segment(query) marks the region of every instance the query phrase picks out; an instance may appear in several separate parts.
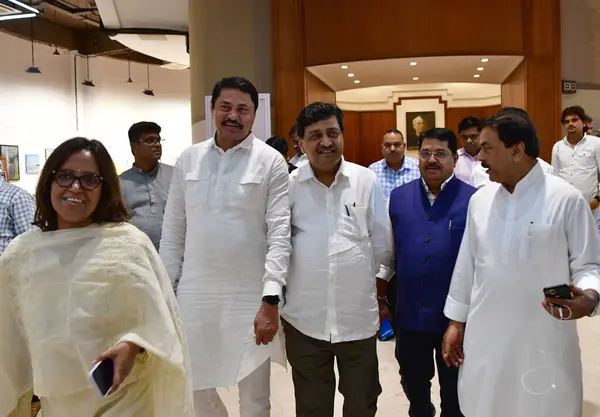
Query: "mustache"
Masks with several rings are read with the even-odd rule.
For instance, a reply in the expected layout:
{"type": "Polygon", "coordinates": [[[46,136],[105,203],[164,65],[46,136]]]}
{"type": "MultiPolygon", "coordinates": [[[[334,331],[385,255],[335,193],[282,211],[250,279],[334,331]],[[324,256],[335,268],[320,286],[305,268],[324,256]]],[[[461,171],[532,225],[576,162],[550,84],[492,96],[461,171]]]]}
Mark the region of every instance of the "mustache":
{"type": "Polygon", "coordinates": [[[488,169],[490,168],[488,163],[486,162],[481,162],[482,167],[488,169]]]}
{"type": "Polygon", "coordinates": [[[432,163],[426,165],[426,169],[433,168],[440,169],[440,166],[438,164],[432,163]]]}
{"type": "Polygon", "coordinates": [[[231,120],[227,120],[222,123],[224,125],[226,125],[236,127],[239,129],[241,129],[243,128],[242,124],[236,121],[231,120]]]}
{"type": "Polygon", "coordinates": [[[317,150],[318,153],[323,152],[336,151],[337,149],[336,147],[332,146],[330,147],[319,147],[317,150]]]}

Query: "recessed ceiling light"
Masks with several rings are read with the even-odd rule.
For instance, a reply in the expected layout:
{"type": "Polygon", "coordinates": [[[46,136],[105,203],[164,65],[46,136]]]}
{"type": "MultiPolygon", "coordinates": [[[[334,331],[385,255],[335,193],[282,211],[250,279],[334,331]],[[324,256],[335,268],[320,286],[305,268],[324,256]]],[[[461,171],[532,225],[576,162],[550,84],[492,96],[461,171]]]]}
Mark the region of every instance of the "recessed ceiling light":
{"type": "Polygon", "coordinates": [[[341,68],[344,69],[348,69],[348,66],[346,65],[342,65],[341,68]]]}
{"type": "Polygon", "coordinates": [[[480,76],[480,74],[476,74],[472,77],[477,78],[481,77],[480,76]]]}
{"type": "Polygon", "coordinates": [[[484,69],[484,67],[479,67],[478,66],[477,71],[483,71],[484,69]]]}
{"type": "Polygon", "coordinates": [[[355,85],[356,84],[360,83],[360,80],[354,80],[355,85]]]}
{"type": "Polygon", "coordinates": [[[417,62],[413,62],[415,61],[411,62],[410,63],[411,66],[416,66],[417,64],[417,62]]]}
{"type": "Polygon", "coordinates": [[[413,77],[414,82],[415,81],[419,80],[419,77],[413,77]]]}
{"type": "Polygon", "coordinates": [[[489,59],[487,58],[482,58],[481,61],[482,62],[484,63],[489,61],[489,59]]]}
{"type": "Polygon", "coordinates": [[[348,77],[354,77],[354,74],[352,73],[348,73],[348,77]]]}

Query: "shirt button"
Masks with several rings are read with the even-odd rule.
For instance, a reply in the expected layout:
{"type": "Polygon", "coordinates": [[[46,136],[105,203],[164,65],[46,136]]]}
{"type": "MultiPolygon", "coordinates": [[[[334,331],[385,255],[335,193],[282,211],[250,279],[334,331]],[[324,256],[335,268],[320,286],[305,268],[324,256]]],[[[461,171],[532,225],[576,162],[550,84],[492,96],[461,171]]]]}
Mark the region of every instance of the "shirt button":
{"type": "Polygon", "coordinates": [[[425,243],[429,243],[430,242],[430,238],[428,237],[425,238],[425,243]]]}
{"type": "Polygon", "coordinates": [[[433,221],[433,217],[431,216],[429,216],[428,219],[429,222],[432,222],[433,221]]]}

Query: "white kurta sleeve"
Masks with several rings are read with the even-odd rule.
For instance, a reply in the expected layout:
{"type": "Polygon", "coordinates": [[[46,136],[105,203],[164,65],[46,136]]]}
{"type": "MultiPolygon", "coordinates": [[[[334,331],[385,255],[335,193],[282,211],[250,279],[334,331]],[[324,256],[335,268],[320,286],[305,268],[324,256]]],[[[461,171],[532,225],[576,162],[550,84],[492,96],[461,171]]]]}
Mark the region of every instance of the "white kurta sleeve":
{"type": "Polygon", "coordinates": [[[589,289],[596,290],[600,295],[600,236],[595,218],[590,213],[589,205],[582,196],[578,196],[577,200],[567,214],[566,223],[566,232],[569,255],[569,260],[571,279],[576,286],[584,290],[589,289]]]}
{"type": "Polygon", "coordinates": [[[287,162],[279,155],[273,165],[269,178],[265,219],[267,230],[267,251],[265,263],[265,274],[263,278],[263,296],[270,295],[276,295],[282,298],[282,288],[285,284],[291,249],[290,211],[289,192],[289,176],[287,162]]]}
{"type": "Polygon", "coordinates": [[[377,278],[379,278],[389,282],[395,272],[395,246],[394,233],[390,216],[389,215],[389,201],[386,207],[387,234],[386,241],[386,250],[383,257],[379,271],[377,274],[377,278]]]}
{"type": "Polygon", "coordinates": [[[379,268],[387,252],[387,242],[388,216],[386,212],[386,204],[382,188],[375,177],[371,193],[371,199],[368,211],[368,228],[373,254],[374,265],[379,268]]]}
{"type": "Polygon", "coordinates": [[[470,201],[468,210],[465,230],[457,259],[453,273],[450,287],[445,306],[444,311],[445,316],[452,320],[464,323],[467,319],[470,307],[472,290],[474,279],[474,258],[475,260],[476,234],[475,225],[473,219],[473,200],[470,201]]]}
{"type": "Polygon", "coordinates": [[[554,170],[558,173],[560,170],[560,164],[558,152],[559,152],[559,142],[556,142],[553,147],[551,157],[551,164],[554,170]]]}
{"type": "Polygon", "coordinates": [[[163,263],[174,288],[175,288],[182,264],[185,245],[186,233],[186,216],[185,201],[184,178],[181,171],[180,160],[178,159],[173,170],[173,174],[164,215],[161,240],[160,245],[160,256],[163,263]]]}

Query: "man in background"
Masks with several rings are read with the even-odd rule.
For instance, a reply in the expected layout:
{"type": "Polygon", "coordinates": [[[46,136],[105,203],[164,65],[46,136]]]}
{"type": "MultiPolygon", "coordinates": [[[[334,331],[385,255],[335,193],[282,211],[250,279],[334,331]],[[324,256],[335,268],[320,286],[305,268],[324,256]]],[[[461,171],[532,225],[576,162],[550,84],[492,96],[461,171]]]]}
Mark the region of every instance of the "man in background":
{"type": "MultiPolygon", "coordinates": [[[[289,149],[287,142],[284,138],[275,136],[274,136],[266,140],[266,144],[272,147],[276,150],[281,153],[285,160],[287,160],[287,156],[289,149]]],[[[289,173],[298,168],[297,167],[288,162],[288,169],[289,173]]]]}
{"type": "Polygon", "coordinates": [[[458,149],[457,153],[458,157],[455,168],[454,173],[458,179],[468,184],[474,167],[478,164],[478,154],[480,149],[479,140],[481,129],[481,120],[471,116],[465,118],[459,123],[458,128],[459,135],[462,143],[462,148],[458,149]]]}
{"type": "Polygon", "coordinates": [[[128,133],[131,150],[134,156],[134,162],[132,167],[120,175],[121,188],[124,200],[131,214],[129,221],[149,236],[156,249],[159,249],[164,214],[174,167],[159,162],[162,156],[162,148],[161,127],[153,122],[139,122],[131,126],[128,133]]]}
{"type": "Polygon", "coordinates": [[[379,310],[376,298],[375,266],[380,264],[386,249],[387,217],[383,193],[374,173],[364,167],[345,161],[343,157],[344,131],[342,111],[334,104],[315,102],[303,109],[297,119],[302,144],[309,160],[290,176],[291,225],[294,230],[285,304],[282,313],[288,361],[292,367],[297,417],[333,416],[336,381],[334,366],[336,362],[339,370],[339,391],[344,397],[343,416],[375,416],[381,388],[379,381],[376,334],[381,316],[390,316],[386,306],[379,310]]]}
{"type": "Polygon", "coordinates": [[[434,417],[435,408],[431,401],[431,380],[434,376],[436,366],[440,386],[441,417],[462,417],[458,403],[457,388],[458,370],[445,366],[442,355],[442,341],[448,322],[443,310],[464,230],[469,201],[477,189],[459,180],[453,174],[457,157],[457,138],[453,131],[443,128],[435,128],[426,131],[419,145],[419,167],[422,177],[392,191],[389,206],[388,250],[377,279],[378,295],[380,299],[387,294],[387,282],[395,271],[397,278],[397,295],[398,299],[395,321],[397,330],[396,345],[396,357],[400,366],[401,384],[410,403],[409,413],[410,417],[434,417]]]}
{"type": "Polygon", "coordinates": [[[552,165],[557,174],[580,191],[589,203],[595,219],[597,217],[597,210],[600,200],[598,192],[600,173],[600,138],[589,135],[584,132],[585,121],[591,119],[586,114],[583,108],[579,106],[572,106],[564,109],[560,120],[567,132],[565,137],[554,145],[552,151],[552,165]]]}
{"type": "Polygon", "coordinates": [[[293,145],[294,146],[295,154],[288,162],[297,167],[302,164],[307,162],[307,158],[302,149],[299,139],[297,135],[298,129],[298,125],[293,125],[290,130],[289,134],[289,138],[293,145]]]}
{"type": "Polygon", "coordinates": [[[9,183],[6,179],[4,175],[0,175],[0,254],[5,250],[13,239],[19,235],[33,228],[33,224],[36,207],[35,199],[27,192],[19,187],[9,183]]]}
{"type": "MultiPolygon", "coordinates": [[[[382,187],[386,204],[389,200],[392,190],[402,185],[419,178],[420,177],[418,160],[405,155],[406,143],[402,134],[398,129],[391,128],[384,132],[382,140],[381,148],[383,159],[376,162],[370,165],[369,169],[375,173],[379,182],[382,187]]],[[[396,279],[394,275],[389,281],[387,298],[389,305],[389,309],[393,312],[396,307],[396,279]]]]}

